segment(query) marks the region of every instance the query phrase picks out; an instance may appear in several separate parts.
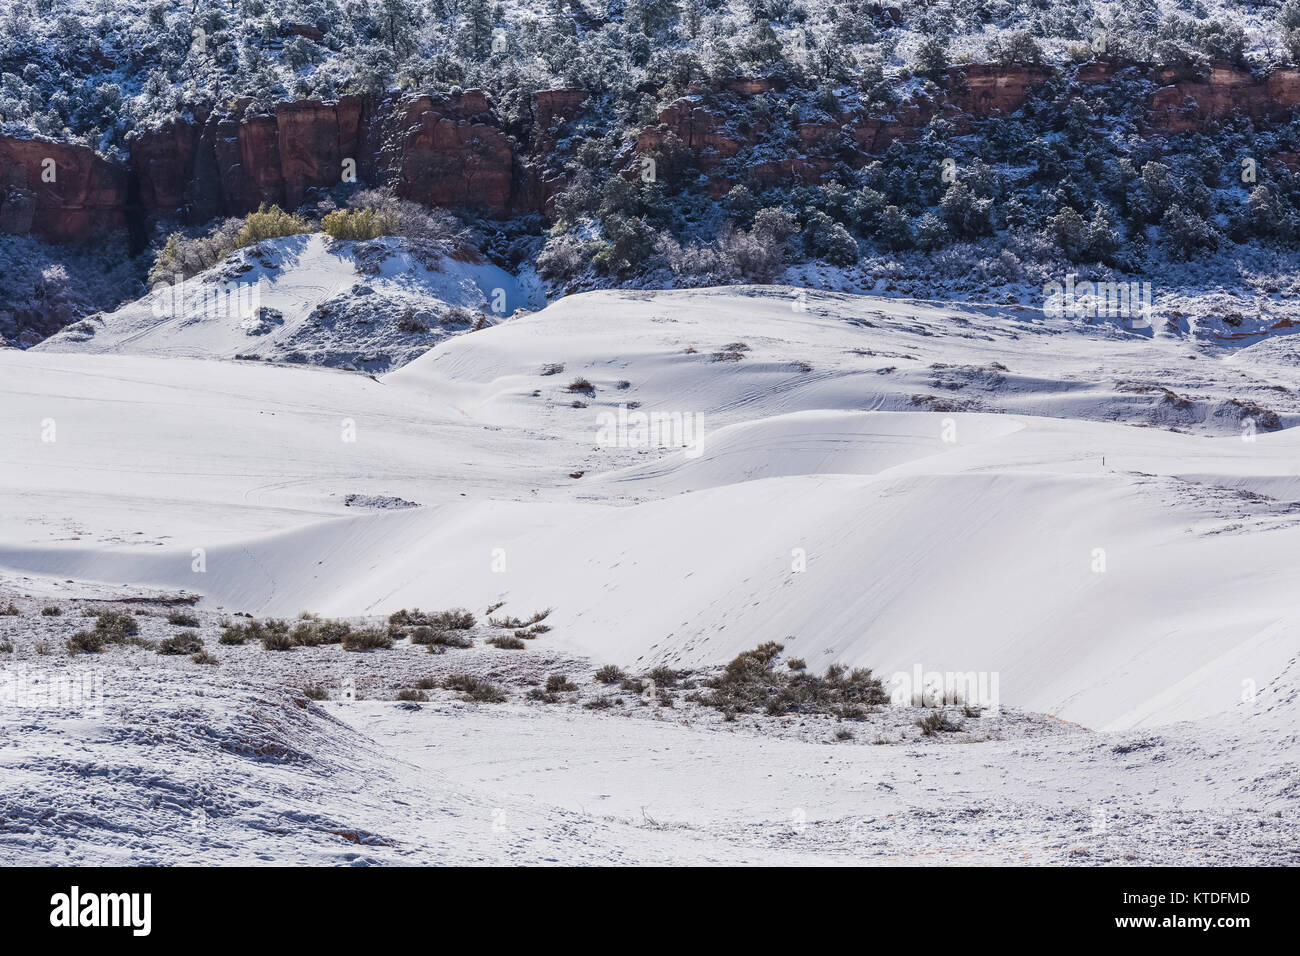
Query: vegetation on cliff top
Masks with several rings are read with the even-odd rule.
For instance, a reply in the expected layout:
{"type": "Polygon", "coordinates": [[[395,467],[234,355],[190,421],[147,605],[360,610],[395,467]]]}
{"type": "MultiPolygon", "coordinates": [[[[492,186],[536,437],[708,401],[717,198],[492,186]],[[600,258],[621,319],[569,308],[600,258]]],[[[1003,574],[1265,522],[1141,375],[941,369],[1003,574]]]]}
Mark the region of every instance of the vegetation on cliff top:
{"type": "MultiPolygon", "coordinates": [[[[484,0],[234,0],[198,0],[193,4],[0,0],[0,114],[7,132],[75,138],[119,159],[130,130],[243,96],[268,109],[278,101],[365,91],[486,89],[502,127],[526,138],[533,92],[565,85],[592,91],[592,108],[554,130],[545,158],[562,173],[552,220],[475,221],[356,197],[366,184],[315,192],[303,207],[154,236],[155,275],[192,274],[259,236],[320,227],[337,238],[414,235],[474,243],[508,268],[535,265],[557,293],[617,284],[695,285],[780,279],[794,262],[857,272],[856,286],[915,295],[947,285],[996,299],[1077,270],[1082,276],[1147,275],[1214,253],[1224,271],[1215,281],[1254,293],[1285,294],[1300,282],[1293,244],[1300,231],[1300,186],[1294,173],[1268,157],[1300,153],[1300,122],[1217,121],[1176,136],[1146,128],[1153,83],[1138,74],[1080,89],[1059,73],[1031,91],[1017,112],[958,128],[942,115],[867,163],[839,152],[836,138],[810,145],[799,130],[838,127],[845,110],[886,117],[904,101],[937,96],[943,68],[968,60],[1066,65],[1104,54],[1175,65],[1193,74],[1214,59],[1257,70],[1300,59],[1300,0],[1264,4],[1062,0],[1020,6],[1000,0],[902,0],[895,6],[852,0],[626,0],[492,4],[484,0]],[[719,134],[743,145],[735,156],[706,171],[668,133],[649,181],[628,176],[632,139],[696,81],[714,85],[748,74],[775,77],[775,89],[703,103],[724,117],[719,134]],[[760,166],[790,168],[780,183],[758,175],[760,166]],[[1259,160],[1251,179],[1241,176],[1243,159],[1259,160]],[[811,159],[816,175],[793,172],[811,159]]],[[[32,241],[0,237],[0,335],[13,336],[20,304],[43,301],[69,322],[104,304],[103,281],[69,255],[41,252],[32,241]]]]}

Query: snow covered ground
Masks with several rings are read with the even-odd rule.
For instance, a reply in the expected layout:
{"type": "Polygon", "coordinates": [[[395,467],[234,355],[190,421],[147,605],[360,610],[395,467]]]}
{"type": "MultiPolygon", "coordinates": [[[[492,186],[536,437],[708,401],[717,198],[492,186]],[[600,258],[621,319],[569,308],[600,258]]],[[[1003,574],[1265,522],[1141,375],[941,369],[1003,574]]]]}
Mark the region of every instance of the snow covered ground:
{"type": "Polygon", "coordinates": [[[221,263],[194,277],[160,286],[142,299],[75,324],[39,344],[42,350],[281,361],[381,372],[405,364],[448,336],[500,320],[520,309],[545,304],[532,274],[522,280],[472,254],[450,255],[443,246],[419,240],[384,238],[365,242],[336,241],[318,233],[271,240],[239,250],[221,263]]]}
{"type": "Polygon", "coordinates": [[[687,688],[657,695],[598,684],[588,663],[551,647],[544,634],[523,652],[481,646],[432,656],[416,645],[362,654],[318,646],[281,652],[216,643],[210,613],[197,630],[221,664],[210,667],[134,645],[71,658],[41,652],[99,608],[136,609],[142,639],[154,641],[179,632],[165,621],[166,605],[102,603],[90,589],[50,583],[60,597],[18,601],[22,616],[0,618],[0,637],[16,645],[0,674],[0,862],[19,863],[577,864],[581,863],[1010,864],[1294,864],[1296,850],[1295,669],[1219,720],[1107,734],[1013,710],[959,719],[962,731],[926,737],[912,725],[917,709],[884,707],[863,720],[745,715],[731,722],[692,702],[687,688]],[[431,690],[418,701],[395,701],[398,691],[452,672],[494,680],[510,697],[503,703],[472,703],[447,690],[431,690]],[[548,703],[527,696],[551,674],[566,674],[573,688],[548,703]],[[38,614],[53,603],[65,610],[58,619],[38,614]]]}
{"type": "Polygon", "coordinates": [[[1286,335],[1234,349],[1172,334],[1048,319],[1028,309],[879,299],[772,287],[680,292],[593,292],[450,339],[386,376],[236,361],[216,339],[175,354],[111,354],[67,346],[1,354],[0,574],[24,614],[0,620],[14,647],[0,668],[105,668],[103,715],[90,720],[1,707],[0,859],[71,859],[473,862],[1125,862],[1294,862],[1297,788],[1296,722],[1300,508],[1295,367],[1286,335]],[[887,706],[861,721],[761,716],[728,723],[694,705],[547,706],[526,699],[522,675],[663,666],[704,673],[767,640],[819,673],[832,663],[871,667],[882,677],[922,670],[993,676],[1011,723],[969,723],[941,746],[887,706]],[[216,621],[224,614],[378,617],[407,606],[486,608],[504,601],[514,615],[550,607],[549,631],[518,652],[485,647],[433,657],[406,645],[373,652],[216,646],[216,621]],[[214,668],[132,647],[63,659],[74,604],[150,591],[195,593],[214,668]],[[515,689],[504,704],[467,703],[440,689],[417,706],[391,699],[429,666],[457,657],[515,689]],[[342,700],[338,687],[385,671],[362,700],[342,700]],[[194,808],[208,801],[202,841],[190,840],[194,808]],[[310,682],[332,688],[326,702],[299,696],[310,682]],[[69,606],[67,617],[37,615],[48,600],[69,606]]]}

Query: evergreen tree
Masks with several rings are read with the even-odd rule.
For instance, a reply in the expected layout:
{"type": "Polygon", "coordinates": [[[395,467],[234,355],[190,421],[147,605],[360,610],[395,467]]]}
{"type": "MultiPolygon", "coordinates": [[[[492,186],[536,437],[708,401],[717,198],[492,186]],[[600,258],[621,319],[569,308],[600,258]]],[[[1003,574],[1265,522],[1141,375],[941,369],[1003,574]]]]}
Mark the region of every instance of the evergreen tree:
{"type": "Polygon", "coordinates": [[[1112,264],[1121,244],[1121,239],[1105,208],[1099,204],[1094,207],[1093,217],[1089,224],[1085,240],[1085,250],[1089,256],[1103,263],[1112,264]]]}
{"type": "Polygon", "coordinates": [[[888,205],[882,211],[873,236],[888,248],[896,251],[910,248],[913,243],[913,234],[911,224],[906,215],[896,205],[888,205]]]}
{"type": "Polygon", "coordinates": [[[953,234],[959,237],[968,238],[992,233],[992,200],[976,198],[964,183],[955,182],[949,188],[940,202],[940,208],[944,221],[953,234]]]}
{"type": "Polygon", "coordinates": [[[1171,255],[1177,258],[1189,258],[1201,251],[1217,248],[1219,238],[1217,232],[1197,214],[1178,203],[1173,203],[1167,209],[1161,221],[1161,232],[1163,240],[1171,255]]]}
{"type": "Polygon", "coordinates": [[[457,35],[458,46],[463,56],[481,60],[486,58],[491,52],[493,25],[490,0],[465,0],[457,35]]]}
{"type": "Polygon", "coordinates": [[[380,0],[378,13],[381,29],[381,36],[385,45],[397,56],[405,57],[416,49],[415,33],[416,15],[410,0],[380,0]]]}
{"type": "Polygon", "coordinates": [[[947,225],[932,212],[926,212],[919,220],[916,231],[916,242],[919,247],[925,250],[932,251],[948,244],[951,238],[947,225]]]}
{"type": "Polygon", "coordinates": [[[1048,219],[1046,225],[1046,232],[1065,256],[1072,261],[1077,261],[1085,248],[1087,240],[1087,224],[1081,215],[1074,209],[1067,206],[1059,209],[1057,213],[1048,219]]]}
{"type": "Polygon", "coordinates": [[[914,65],[915,72],[933,79],[939,79],[945,75],[950,62],[950,58],[947,40],[944,36],[936,34],[928,36],[923,40],[918,48],[914,65]]]}

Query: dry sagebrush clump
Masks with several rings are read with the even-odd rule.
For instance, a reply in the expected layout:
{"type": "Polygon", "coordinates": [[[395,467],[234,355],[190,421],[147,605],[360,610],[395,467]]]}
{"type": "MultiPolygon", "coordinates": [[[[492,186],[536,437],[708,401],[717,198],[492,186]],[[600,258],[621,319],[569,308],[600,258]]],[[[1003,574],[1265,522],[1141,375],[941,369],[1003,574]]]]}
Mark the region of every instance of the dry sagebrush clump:
{"type": "Polygon", "coordinates": [[[473,629],[477,623],[474,615],[466,609],[459,607],[437,612],[425,612],[418,608],[402,609],[391,614],[387,620],[390,630],[404,634],[406,629],[419,626],[424,626],[444,631],[473,629]]]}
{"type": "Polygon", "coordinates": [[[725,666],[722,674],[706,683],[712,693],[698,695],[698,701],[721,710],[727,715],[760,711],[774,716],[790,713],[828,713],[841,718],[865,717],[868,708],[888,703],[889,697],[880,679],[874,676],[869,668],[848,669],[842,665],[831,665],[821,677],[801,669],[779,669],[774,665],[784,646],[775,642],[768,642],[740,654],[725,666]]]}
{"type": "Polygon", "coordinates": [[[161,655],[192,655],[202,653],[203,649],[203,643],[200,637],[194,632],[186,631],[164,640],[158,646],[157,653],[161,655]]]}
{"type": "Polygon", "coordinates": [[[395,640],[387,630],[377,627],[371,627],[351,631],[342,639],[342,647],[344,651],[358,652],[382,649],[392,649],[395,640]]]}
{"type": "Polygon", "coordinates": [[[305,614],[294,624],[281,619],[251,620],[244,622],[222,622],[219,643],[226,645],[242,645],[252,642],[261,643],[265,649],[275,651],[289,651],[297,647],[311,647],[342,644],[354,628],[347,621],[332,619],[322,619],[315,615],[305,614]]]}
{"type": "Polygon", "coordinates": [[[479,678],[466,674],[452,674],[445,678],[442,686],[446,689],[460,692],[465,695],[465,699],[476,702],[498,703],[503,702],[507,699],[506,695],[499,687],[479,678]]]}
{"type": "Polygon", "coordinates": [[[139,625],[133,616],[117,611],[103,611],[96,614],[93,629],[77,631],[64,643],[70,655],[103,652],[108,645],[117,645],[129,643],[151,646],[149,642],[138,637],[139,625]]]}

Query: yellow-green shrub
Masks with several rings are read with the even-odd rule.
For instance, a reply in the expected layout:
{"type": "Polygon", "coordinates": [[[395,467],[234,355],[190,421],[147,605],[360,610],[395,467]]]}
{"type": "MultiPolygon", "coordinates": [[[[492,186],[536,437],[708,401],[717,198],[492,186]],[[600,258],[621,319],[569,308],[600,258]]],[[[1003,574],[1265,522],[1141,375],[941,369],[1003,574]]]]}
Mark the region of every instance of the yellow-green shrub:
{"type": "Polygon", "coordinates": [[[367,207],[350,210],[336,210],[329,213],[322,220],[322,230],[335,239],[346,240],[367,240],[395,233],[397,224],[392,215],[385,211],[367,207]]]}
{"type": "Polygon", "coordinates": [[[243,219],[233,218],[222,221],[206,235],[189,238],[179,232],[172,233],[151,267],[149,284],[172,283],[178,278],[188,278],[218,263],[232,252],[266,239],[306,233],[315,231],[311,222],[305,218],[287,213],[274,205],[268,208],[263,203],[260,208],[243,219]]]}
{"type": "Polygon", "coordinates": [[[242,248],[268,239],[313,232],[314,228],[309,220],[284,211],[277,205],[273,205],[268,209],[263,202],[257,211],[249,214],[235,237],[235,249],[242,248]]]}

